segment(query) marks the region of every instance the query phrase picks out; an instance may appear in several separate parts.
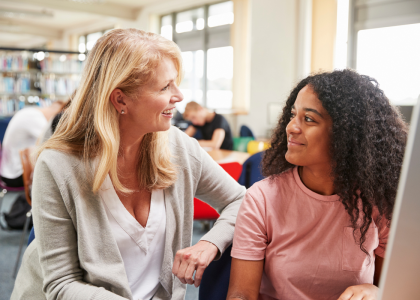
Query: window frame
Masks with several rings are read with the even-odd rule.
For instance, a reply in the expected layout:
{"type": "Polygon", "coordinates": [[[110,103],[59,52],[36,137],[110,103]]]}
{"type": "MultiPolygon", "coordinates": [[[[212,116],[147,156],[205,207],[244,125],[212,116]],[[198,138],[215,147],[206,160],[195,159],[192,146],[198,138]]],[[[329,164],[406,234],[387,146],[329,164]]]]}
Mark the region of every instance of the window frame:
{"type": "MultiPolygon", "coordinates": [[[[208,108],[207,101],[208,84],[207,71],[207,52],[209,49],[229,46],[233,47],[231,40],[232,23],[213,27],[208,27],[209,8],[210,6],[231,1],[233,0],[225,0],[208,4],[190,7],[186,9],[165,14],[160,16],[159,21],[159,35],[161,30],[163,17],[170,15],[172,20],[172,40],[179,45],[182,51],[192,51],[203,50],[203,80],[202,84],[203,92],[201,106],[208,108]],[[204,28],[200,30],[196,30],[196,19],[193,19],[193,29],[192,31],[177,33],[176,30],[176,14],[200,8],[204,8],[204,12],[203,16],[204,20],[204,28]],[[192,45],[195,43],[190,43],[190,47],[182,48],[182,44],[188,45],[188,40],[197,40],[197,45],[192,45]]],[[[232,100],[232,107],[233,105],[233,98],[232,100]]],[[[232,88],[232,94],[233,92],[233,86],[232,88]]]]}

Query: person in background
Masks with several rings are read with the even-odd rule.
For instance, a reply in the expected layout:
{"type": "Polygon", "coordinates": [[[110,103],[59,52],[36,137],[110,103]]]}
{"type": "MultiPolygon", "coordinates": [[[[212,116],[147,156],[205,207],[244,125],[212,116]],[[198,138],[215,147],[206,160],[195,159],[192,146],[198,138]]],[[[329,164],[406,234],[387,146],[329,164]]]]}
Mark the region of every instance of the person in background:
{"type": "Polygon", "coordinates": [[[23,171],[20,158],[20,151],[30,147],[35,146],[38,139],[47,127],[49,121],[52,120],[55,115],[62,110],[66,102],[62,101],[54,101],[51,106],[41,108],[33,106],[34,107],[26,107],[19,111],[13,116],[8,125],[3,139],[1,159],[0,176],[3,182],[10,187],[23,187],[23,179],[22,177],[23,171]]]}
{"type": "Polygon", "coordinates": [[[203,140],[198,141],[201,147],[209,147],[215,149],[233,150],[233,140],[230,127],[227,121],[223,116],[213,112],[211,112],[194,101],[192,101],[187,104],[183,115],[184,119],[193,123],[186,129],[185,133],[192,137],[194,136],[197,130],[200,130],[203,136],[203,140]]]}
{"type": "Polygon", "coordinates": [[[134,299],[185,299],[186,284],[200,285],[202,274],[210,262],[220,257],[232,242],[237,212],[246,191],[210,157],[195,140],[171,125],[175,105],[184,99],[178,86],[181,80],[182,58],[180,50],[176,44],[159,35],[135,29],[114,29],[102,36],[88,54],[76,94],[61,118],[54,133],[39,149],[33,179],[32,196],[35,239],[26,249],[10,300],[83,299],[106,299],[111,300],[134,299]],[[195,245],[191,245],[195,196],[218,210],[220,217],[212,228],[195,245]]]}
{"type": "Polygon", "coordinates": [[[300,82],[291,92],[273,136],[271,148],[267,150],[263,160],[263,174],[270,177],[255,184],[248,190],[238,214],[232,250],[232,266],[228,299],[255,300],[291,299],[310,300],[326,299],[331,300],[372,300],[378,297],[378,284],[387,243],[391,218],[404,154],[408,128],[397,109],[392,106],[374,79],[349,70],[342,70],[310,76],[300,82]]]}
{"type": "Polygon", "coordinates": [[[41,135],[37,143],[37,145],[41,145],[45,142],[53,135],[62,116],[64,112],[64,110],[68,108],[71,102],[71,99],[74,98],[74,97],[76,93],[76,89],[72,94],[70,98],[66,101],[61,110],[49,121],[47,126],[44,131],[41,135]]]}

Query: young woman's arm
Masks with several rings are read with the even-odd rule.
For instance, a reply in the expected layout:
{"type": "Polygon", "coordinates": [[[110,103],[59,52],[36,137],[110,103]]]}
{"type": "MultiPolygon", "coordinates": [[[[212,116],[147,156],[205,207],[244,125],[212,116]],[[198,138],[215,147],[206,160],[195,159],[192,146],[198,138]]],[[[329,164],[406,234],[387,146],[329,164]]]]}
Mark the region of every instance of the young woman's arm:
{"type": "Polygon", "coordinates": [[[228,291],[227,300],[257,300],[258,298],[260,287],[263,270],[264,260],[254,261],[244,260],[232,258],[232,262],[231,269],[229,289],[228,291]]]}

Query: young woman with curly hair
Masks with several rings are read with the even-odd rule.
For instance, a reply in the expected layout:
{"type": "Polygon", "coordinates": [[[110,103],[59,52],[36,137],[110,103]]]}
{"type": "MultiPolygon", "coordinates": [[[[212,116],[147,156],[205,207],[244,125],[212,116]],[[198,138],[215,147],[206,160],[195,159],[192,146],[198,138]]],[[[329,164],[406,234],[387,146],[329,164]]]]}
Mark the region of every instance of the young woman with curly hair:
{"type": "Polygon", "coordinates": [[[349,70],[343,70],[309,76],[298,84],[292,91],[287,101],[272,140],[272,147],[267,151],[263,160],[263,174],[268,177],[248,190],[238,215],[232,251],[233,258],[228,299],[252,300],[291,299],[316,300],[367,300],[376,299],[378,292],[377,287],[388,237],[389,228],[407,136],[407,127],[400,114],[390,103],[374,79],[349,70]]]}

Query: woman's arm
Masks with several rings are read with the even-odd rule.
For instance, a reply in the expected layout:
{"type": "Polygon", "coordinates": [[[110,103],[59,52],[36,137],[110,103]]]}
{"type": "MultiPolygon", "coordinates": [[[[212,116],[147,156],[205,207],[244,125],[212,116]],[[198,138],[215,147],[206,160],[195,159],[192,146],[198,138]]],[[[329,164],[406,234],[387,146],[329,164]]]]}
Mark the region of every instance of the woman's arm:
{"type": "Polygon", "coordinates": [[[73,196],[71,191],[66,190],[66,184],[52,175],[53,171],[58,172],[63,170],[55,161],[51,162],[48,157],[55,156],[56,153],[50,151],[44,152],[40,156],[36,165],[34,173],[33,188],[33,212],[37,249],[38,254],[43,276],[43,291],[48,300],[63,299],[104,299],[121,300],[125,298],[99,287],[89,284],[83,280],[84,276],[84,272],[80,267],[79,256],[78,239],[76,231],[71,215],[74,209],[69,199],[73,196]]]}
{"type": "Polygon", "coordinates": [[[251,261],[232,258],[231,272],[227,300],[257,300],[258,298],[260,287],[263,270],[264,260],[255,261],[251,261]]]}
{"type": "Polygon", "coordinates": [[[209,204],[219,212],[220,216],[210,231],[195,245],[178,251],[176,254],[172,271],[183,283],[195,284],[197,287],[201,280],[201,276],[204,270],[212,260],[219,257],[232,242],[236,219],[239,208],[246,191],[244,187],[240,185],[215,162],[203,149],[199,148],[201,155],[200,160],[201,166],[200,178],[197,179],[196,197],[204,201],[209,204]],[[194,271],[197,271],[194,280],[193,277],[194,271]]]}

